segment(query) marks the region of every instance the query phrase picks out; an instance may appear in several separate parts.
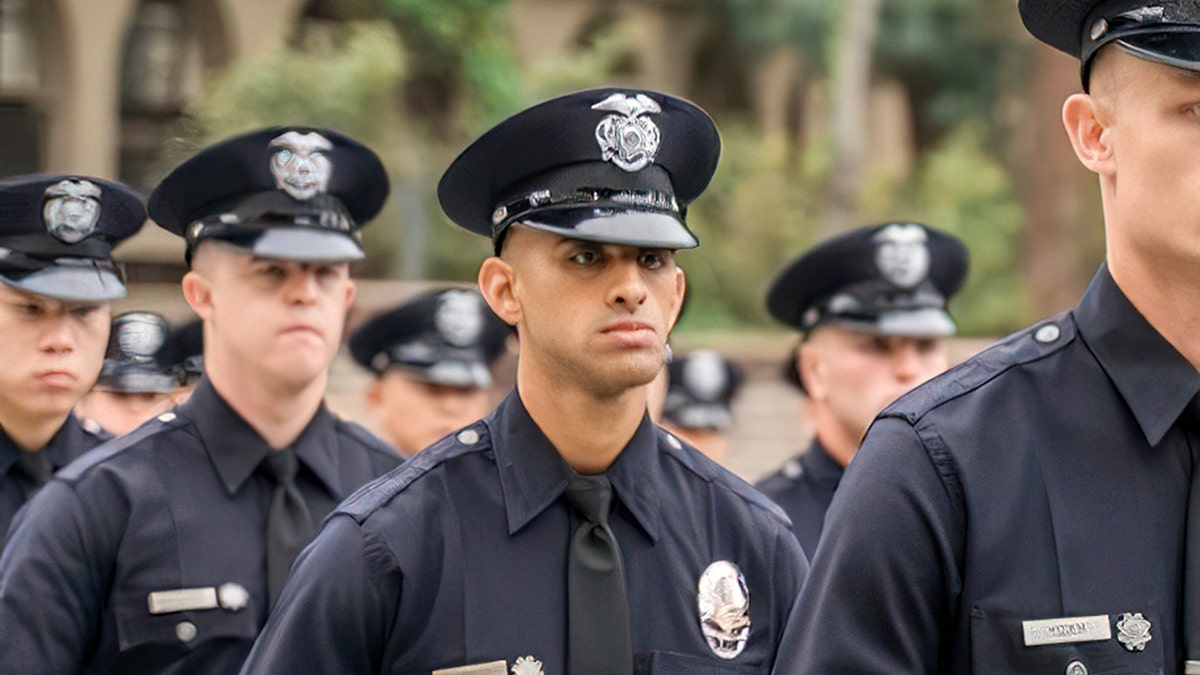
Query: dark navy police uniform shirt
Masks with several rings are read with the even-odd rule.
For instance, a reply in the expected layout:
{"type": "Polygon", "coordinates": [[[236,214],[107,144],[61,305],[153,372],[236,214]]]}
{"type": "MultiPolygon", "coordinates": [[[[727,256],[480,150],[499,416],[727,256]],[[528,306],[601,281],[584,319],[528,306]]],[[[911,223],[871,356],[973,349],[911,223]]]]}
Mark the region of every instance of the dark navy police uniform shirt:
{"type": "Polygon", "coordinates": [[[1198,438],[1180,418],[1200,388],[1200,374],[1144,320],[1102,266],[1077,308],[1012,336],[898,400],[877,419],[836,493],[809,580],[794,614],[808,619],[789,626],[779,658],[793,661],[795,672],[879,673],[908,672],[1067,673],[1175,673],[1181,665],[1181,582],[1191,451],[1198,438]]]}
{"type": "MultiPolygon", "coordinates": [[[[316,541],[301,556],[243,673],[428,673],[438,669],[490,663],[492,672],[563,673],[566,638],[566,568],[573,513],[562,494],[572,471],[534,423],[515,392],[489,417],[419,453],[399,469],[361,490],[332,515],[316,541]]],[[[753,489],[646,419],[607,472],[615,493],[611,523],[622,552],[630,612],[633,651],[640,672],[768,672],[775,660],[777,642],[808,567],[781,511],[753,489]],[[698,615],[698,582],[706,567],[727,560],[741,569],[749,593],[749,634],[744,651],[730,660],[716,657],[707,642],[698,615]]]]}
{"type": "Polygon", "coordinates": [[[776,472],[760,480],[755,487],[781,507],[791,520],[793,531],[810,561],[816,549],[830,503],[843,474],[843,468],[831,458],[819,440],[814,439],[808,451],[797,457],[790,459],[776,472]]]}
{"type": "MultiPolygon", "coordinates": [[[[0,536],[7,531],[11,522],[19,509],[40,487],[20,466],[19,458],[27,452],[18,447],[4,431],[0,428],[0,536]]],[[[69,414],[62,426],[42,449],[26,459],[40,461],[47,476],[54,473],[87,451],[112,437],[97,426],[89,429],[73,414],[69,414]]]]}
{"type": "MultiPolygon", "coordinates": [[[[185,405],[85,455],[51,480],[14,522],[0,565],[0,672],[236,673],[268,615],[263,529],[273,484],[256,468],[270,450],[260,436],[225,403],[205,378],[185,405]],[[242,589],[222,596],[232,607],[168,611],[173,590],[223,588],[242,589]],[[156,614],[151,612],[151,593],[161,600],[156,614]]],[[[322,407],[293,445],[301,466],[296,481],[316,522],[361,485],[395,467],[400,459],[366,431],[338,419],[322,407]]]]}

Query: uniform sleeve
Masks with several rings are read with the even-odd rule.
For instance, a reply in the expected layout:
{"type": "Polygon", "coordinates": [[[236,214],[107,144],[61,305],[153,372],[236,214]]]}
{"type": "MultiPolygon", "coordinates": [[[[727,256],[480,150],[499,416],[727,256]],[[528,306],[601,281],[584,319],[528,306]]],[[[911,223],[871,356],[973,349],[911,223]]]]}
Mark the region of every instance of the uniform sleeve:
{"type": "Polygon", "coordinates": [[[381,673],[383,656],[400,601],[401,573],[385,543],[364,531],[352,517],[335,515],[299,557],[288,578],[279,600],[243,668],[241,673],[381,673]]]}
{"type": "Polygon", "coordinates": [[[955,551],[960,550],[962,534],[956,519],[955,501],[944,480],[948,467],[931,455],[929,446],[906,421],[885,417],[874,425],[836,492],[806,584],[796,602],[783,637],[776,665],[776,673],[930,673],[939,671],[940,638],[951,629],[949,607],[961,588],[955,551]]]}
{"type": "Polygon", "coordinates": [[[108,537],[117,526],[121,511],[117,503],[102,508],[86,506],[71,484],[53,479],[25,507],[11,527],[0,562],[0,666],[0,672],[10,673],[38,671],[60,673],[79,672],[96,637],[114,555],[101,541],[119,542],[119,536],[108,537]]]}

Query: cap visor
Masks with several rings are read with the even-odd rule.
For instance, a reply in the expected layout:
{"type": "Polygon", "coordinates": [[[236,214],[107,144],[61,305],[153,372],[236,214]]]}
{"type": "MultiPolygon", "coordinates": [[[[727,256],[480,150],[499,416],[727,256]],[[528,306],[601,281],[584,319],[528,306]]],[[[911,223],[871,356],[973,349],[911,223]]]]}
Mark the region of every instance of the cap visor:
{"type": "Polygon", "coordinates": [[[727,430],[731,428],[733,424],[732,416],[729,410],[723,406],[714,404],[697,404],[686,406],[668,413],[664,412],[664,418],[671,422],[678,427],[686,429],[706,429],[727,430]]]}
{"type": "Polygon", "coordinates": [[[175,391],[179,386],[177,378],[170,374],[136,369],[127,369],[110,375],[101,376],[96,385],[96,389],[116,393],[138,394],[147,393],[170,393],[175,391]]]}
{"type": "Polygon", "coordinates": [[[88,266],[73,267],[53,266],[16,279],[0,276],[0,282],[16,289],[59,300],[71,302],[104,302],[124,297],[127,289],[115,273],[88,266]]]}
{"type": "Polygon", "coordinates": [[[345,262],[359,260],[365,257],[363,250],[348,234],[307,228],[281,227],[273,227],[265,230],[250,246],[251,253],[261,257],[309,262],[345,262]]]}
{"type": "Polygon", "coordinates": [[[873,322],[842,319],[831,319],[827,323],[851,330],[872,334],[905,337],[941,337],[956,334],[956,325],[945,311],[934,308],[887,312],[882,314],[873,322]]]}
{"type": "Polygon", "coordinates": [[[699,240],[674,216],[654,212],[589,208],[549,210],[524,217],[516,223],[535,229],[555,233],[568,238],[604,243],[620,244],[644,248],[657,248],[675,250],[699,247],[699,240]]]}
{"type": "Polygon", "coordinates": [[[442,360],[426,368],[419,368],[409,365],[404,368],[423,381],[439,385],[466,389],[473,388],[489,388],[492,382],[490,370],[483,363],[455,360],[442,360]]]}
{"type": "Polygon", "coordinates": [[[1134,55],[1147,60],[1190,71],[1200,71],[1200,26],[1187,28],[1197,30],[1178,30],[1130,35],[1119,38],[1116,42],[1134,55]]]}

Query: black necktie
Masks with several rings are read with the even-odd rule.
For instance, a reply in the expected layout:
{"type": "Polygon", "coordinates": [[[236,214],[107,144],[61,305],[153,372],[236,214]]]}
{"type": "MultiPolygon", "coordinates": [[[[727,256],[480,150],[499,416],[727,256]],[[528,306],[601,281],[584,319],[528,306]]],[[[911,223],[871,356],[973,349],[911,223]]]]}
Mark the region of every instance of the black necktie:
{"type": "Polygon", "coordinates": [[[309,510],[295,482],[298,465],[296,456],[291,447],[276,451],[271,451],[261,464],[264,473],[274,484],[266,520],[266,561],[269,597],[272,606],[278,597],[291,566],[298,554],[313,536],[313,527],[309,510]]]}
{"type": "Polygon", "coordinates": [[[51,473],[49,464],[40,452],[18,451],[15,467],[25,477],[27,485],[23,491],[26,499],[32,498],[33,494],[46,483],[51,473]]]}
{"type": "Polygon", "coordinates": [[[572,675],[590,674],[619,675],[632,673],[632,653],[629,615],[620,549],[608,522],[612,496],[611,485],[606,476],[576,476],[570,480],[565,493],[567,500],[583,517],[572,536],[568,559],[568,621],[567,674],[572,675]]]}
{"type": "Polygon", "coordinates": [[[1187,508],[1183,595],[1183,641],[1185,657],[1184,674],[1200,674],[1200,394],[1188,406],[1182,417],[1183,426],[1192,455],[1192,470],[1187,508]]]}

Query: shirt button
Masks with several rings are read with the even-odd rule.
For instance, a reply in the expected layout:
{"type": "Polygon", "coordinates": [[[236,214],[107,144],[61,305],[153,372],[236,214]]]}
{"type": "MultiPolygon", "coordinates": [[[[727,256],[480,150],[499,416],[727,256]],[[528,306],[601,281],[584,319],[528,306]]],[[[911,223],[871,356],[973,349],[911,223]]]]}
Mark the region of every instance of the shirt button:
{"type": "Polygon", "coordinates": [[[182,621],[176,625],[175,632],[178,639],[183,642],[189,642],[195,638],[198,631],[196,626],[191,621],[182,621]]]}
{"type": "Polygon", "coordinates": [[[461,431],[457,434],[456,439],[460,444],[467,445],[473,445],[479,441],[479,434],[473,429],[466,429],[461,431]]]}
{"type": "Polygon", "coordinates": [[[1060,337],[1061,332],[1058,326],[1054,324],[1047,324],[1038,329],[1034,335],[1035,341],[1045,344],[1056,341],[1060,337]]]}
{"type": "Polygon", "coordinates": [[[176,418],[176,414],[172,412],[167,412],[158,416],[158,420],[165,423],[173,420],[176,418]]]}
{"type": "Polygon", "coordinates": [[[1074,660],[1068,664],[1065,670],[1065,675],[1088,675],[1088,669],[1080,660],[1074,660]]]}
{"type": "Polygon", "coordinates": [[[782,470],[784,477],[793,480],[799,478],[803,473],[803,469],[800,463],[794,459],[789,460],[783,465],[782,470]]]}
{"type": "Polygon", "coordinates": [[[682,443],[672,434],[668,433],[666,436],[668,442],[671,446],[677,450],[682,449],[682,443]]]}

